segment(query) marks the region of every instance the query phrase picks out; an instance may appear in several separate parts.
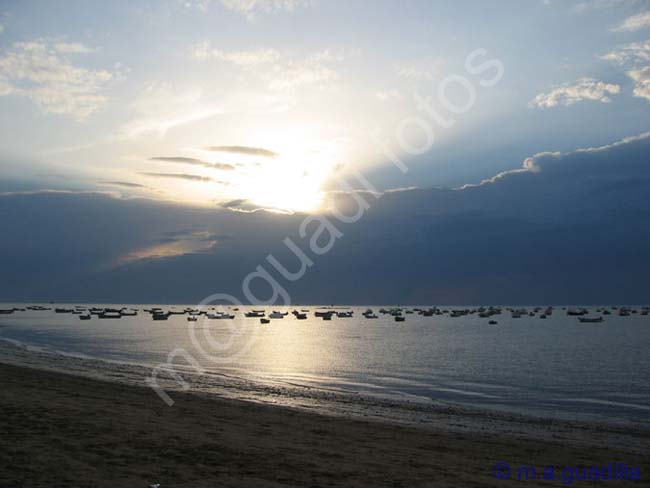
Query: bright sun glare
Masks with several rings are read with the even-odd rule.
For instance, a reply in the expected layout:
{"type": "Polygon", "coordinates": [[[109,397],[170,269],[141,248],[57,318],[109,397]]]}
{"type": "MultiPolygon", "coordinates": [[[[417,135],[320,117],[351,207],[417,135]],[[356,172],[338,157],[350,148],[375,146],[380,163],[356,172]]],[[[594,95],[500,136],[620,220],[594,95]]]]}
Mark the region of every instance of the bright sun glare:
{"type": "Polygon", "coordinates": [[[280,141],[277,137],[274,144],[259,145],[262,147],[273,147],[278,156],[274,158],[252,157],[248,156],[230,157],[238,169],[228,174],[219,174],[220,178],[228,178],[226,185],[217,185],[218,196],[212,199],[231,200],[245,200],[249,207],[280,211],[301,212],[317,211],[322,205],[324,197],[323,187],[334,171],[339,157],[335,143],[316,143],[309,141],[298,142],[294,139],[287,141],[280,141]]]}

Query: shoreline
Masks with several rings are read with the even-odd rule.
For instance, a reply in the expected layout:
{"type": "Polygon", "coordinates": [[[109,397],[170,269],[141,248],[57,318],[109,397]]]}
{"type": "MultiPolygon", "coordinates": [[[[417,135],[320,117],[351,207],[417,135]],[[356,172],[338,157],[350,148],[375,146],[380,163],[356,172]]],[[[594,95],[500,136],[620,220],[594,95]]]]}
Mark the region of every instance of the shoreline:
{"type": "MultiPolygon", "coordinates": [[[[650,453],[650,424],[610,422],[549,417],[441,402],[429,404],[322,390],[266,384],[223,373],[207,372],[200,374],[188,369],[179,371],[189,386],[188,394],[208,400],[242,401],[272,408],[283,408],[331,417],[367,420],[411,427],[426,428],[448,433],[475,433],[497,435],[504,433],[526,439],[553,440],[564,439],[589,446],[595,435],[610,446],[643,453],[650,453]]],[[[0,364],[84,378],[90,380],[145,389],[151,394],[152,401],[170,409],[145,381],[153,367],[53,351],[0,339],[0,364]]],[[[186,393],[173,377],[163,375],[158,378],[160,384],[176,402],[177,395],[186,393]]]]}
{"type": "MultiPolygon", "coordinates": [[[[503,481],[493,478],[492,465],[503,460],[514,465],[554,466],[605,465],[614,462],[640,466],[646,480],[649,473],[650,435],[639,431],[637,448],[614,447],[602,430],[557,431],[547,425],[548,438],[524,435],[514,429],[499,433],[455,432],[433,425],[405,425],[387,421],[310,413],[304,410],[188,392],[175,394],[176,404],[168,408],[149,388],[0,363],[3,393],[0,399],[0,456],[2,463],[0,482],[10,486],[148,486],[144,483],[161,483],[161,488],[183,486],[191,487],[226,486],[501,486],[503,481]]],[[[527,481],[532,486],[548,486],[548,480],[527,481]]]]}

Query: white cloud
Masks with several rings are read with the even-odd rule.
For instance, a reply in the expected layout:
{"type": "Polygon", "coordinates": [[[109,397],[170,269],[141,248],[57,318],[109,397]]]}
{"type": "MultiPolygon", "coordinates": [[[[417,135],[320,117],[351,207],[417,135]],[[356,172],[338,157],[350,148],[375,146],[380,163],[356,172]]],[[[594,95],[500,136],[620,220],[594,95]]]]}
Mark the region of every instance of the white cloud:
{"type": "Polygon", "coordinates": [[[573,8],[573,12],[581,13],[590,11],[595,10],[599,10],[618,7],[626,5],[628,6],[634,4],[639,3],[639,0],[588,0],[577,3],[573,8]]]}
{"type": "Polygon", "coordinates": [[[410,61],[401,65],[397,66],[397,75],[411,81],[425,81],[435,79],[439,74],[441,69],[445,62],[444,58],[436,57],[410,61]]]}
{"type": "Polygon", "coordinates": [[[85,54],[93,52],[94,50],[80,43],[71,43],[61,42],[54,45],[55,50],[61,53],[74,54],[85,54]]]}
{"type": "Polygon", "coordinates": [[[635,87],[633,92],[636,97],[644,98],[650,102],[650,66],[645,67],[637,70],[632,70],[627,73],[629,77],[635,81],[635,87]]]}
{"type": "Polygon", "coordinates": [[[337,80],[341,77],[338,72],[330,66],[330,63],[337,61],[341,59],[331,54],[326,50],[301,60],[293,60],[283,63],[279,63],[273,66],[271,70],[263,74],[263,78],[267,81],[270,89],[281,91],[290,91],[300,86],[309,85],[313,86],[326,84],[337,80]]]}
{"type": "Polygon", "coordinates": [[[213,48],[209,41],[204,41],[197,44],[191,48],[190,53],[191,57],[200,60],[216,60],[226,62],[245,67],[277,62],[281,56],[277,50],[270,48],[262,48],[249,50],[228,52],[219,49],[213,48]]]}
{"type": "Polygon", "coordinates": [[[82,44],[53,44],[48,38],[27,42],[16,42],[0,56],[0,95],[18,95],[30,98],[46,112],[70,115],[80,120],[97,111],[106,103],[107,99],[103,92],[109,82],[114,78],[114,74],[106,70],[93,70],[75,66],[65,56],[66,51],[61,51],[57,46],[64,46],[64,50],[74,46],[79,53],[82,44]]]}
{"type": "Polygon", "coordinates": [[[391,101],[400,101],[404,99],[403,94],[397,90],[393,89],[387,90],[379,91],[375,93],[376,98],[382,101],[388,102],[391,101]]]}
{"type": "Polygon", "coordinates": [[[291,11],[299,7],[310,3],[309,0],[220,0],[220,3],[225,7],[231,10],[237,11],[248,15],[258,11],[262,12],[285,11],[291,11]]]}
{"type": "Polygon", "coordinates": [[[638,42],[627,44],[602,56],[601,59],[614,62],[620,64],[650,62],[650,41],[646,41],[644,42],[638,42]]]}
{"type": "Polygon", "coordinates": [[[207,103],[204,99],[202,91],[198,89],[192,89],[181,91],[175,88],[168,83],[150,83],[144,90],[131,108],[135,115],[133,119],[120,127],[117,139],[128,139],[151,134],[162,136],[172,128],[201,120],[223,112],[220,108],[207,103]]]}
{"type": "Polygon", "coordinates": [[[554,152],[547,151],[538,153],[531,157],[526,158],[523,163],[521,168],[514,169],[501,172],[491,178],[483,180],[480,184],[467,184],[457,189],[460,190],[495,183],[504,178],[514,175],[524,173],[541,173],[549,163],[560,161],[564,158],[582,154],[593,154],[606,153],[610,150],[639,142],[650,140],[650,132],[646,132],[638,135],[625,137],[613,143],[595,147],[579,148],[574,151],[563,153],[558,151],[554,152]]]}
{"type": "Polygon", "coordinates": [[[627,18],[621,23],[619,25],[612,29],[612,31],[617,32],[631,32],[650,27],[650,11],[645,11],[647,12],[642,12],[627,18]]]}
{"type": "Polygon", "coordinates": [[[628,44],[601,57],[603,59],[614,62],[622,66],[626,65],[632,69],[625,74],[636,83],[633,92],[634,96],[650,100],[650,64],[650,41],[641,42],[628,44]]]}
{"type": "Polygon", "coordinates": [[[292,59],[275,49],[271,48],[263,48],[241,51],[225,51],[213,47],[209,41],[204,41],[197,44],[190,49],[190,56],[201,61],[212,60],[231,64],[255,74],[266,83],[269,89],[276,91],[289,91],[301,86],[309,85],[314,86],[322,85],[339,79],[339,74],[331,65],[341,62],[351,55],[356,55],[357,51],[334,51],[326,49],[301,59],[292,59]]]}
{"type": "Polygon", "coordinates": [[[609,84],[590,78],[582,78],[571,84],[564,84],[557,87],[546,93],[542,93],[536,96],[529,104],[531,107],[544,108],[549,108],[559,106],[568,106],[585,100],[598,101],[602,103],[607,103],[611,101],[608,95],[618,94],[620,91],[620,85],[616,84],[609,84]]]}
{"type": "MultiPolygon", "coordinates": [[[[219,5],[220,4],[227,9],[243,14],[250,20],[254,19],[257,13],[270,13],[278,11],[292,11],[299,7],[310,4],[312,0],[218,0],[219,5]]],[[[194,7],[206,12],[217,0],[189,0],[183,3],[188,7],[194,7]]]]}

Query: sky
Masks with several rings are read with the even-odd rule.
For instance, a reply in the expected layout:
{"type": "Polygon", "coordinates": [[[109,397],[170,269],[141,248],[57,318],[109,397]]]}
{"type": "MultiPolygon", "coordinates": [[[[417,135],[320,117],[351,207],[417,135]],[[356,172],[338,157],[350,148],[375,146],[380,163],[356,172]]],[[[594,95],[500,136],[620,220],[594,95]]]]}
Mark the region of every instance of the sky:
{"type": "MultiPolygon", "coordinates": [[[[259,268],[284,275],[267,257],[292,259],[285,239],[313,247],[308,235],[319,224],[309,216],[328,216],[338,227],[318,228],[320,240],[334,239],[326,252],[311,254],[307,272],[296,281],[285,279],[280,296],[304,303],[508,303],[642,301],[649,290],[643,278],[648,262],[650,87],[650,5],[640,0],[493,1],[181,0],[125,2],[57,2],[0,0],[0,215],[7,231],[0,243],[0,264],[8,278],[0,286],[0,300],[198,301],[217,290],[242,296],[245,276],[259,268]],[[352,210],[364,195],[368,206],[353,224],[335,219],[340,205],[352,210]]],[[[260,292],[271,280],[255,277],[260,292]]]]}

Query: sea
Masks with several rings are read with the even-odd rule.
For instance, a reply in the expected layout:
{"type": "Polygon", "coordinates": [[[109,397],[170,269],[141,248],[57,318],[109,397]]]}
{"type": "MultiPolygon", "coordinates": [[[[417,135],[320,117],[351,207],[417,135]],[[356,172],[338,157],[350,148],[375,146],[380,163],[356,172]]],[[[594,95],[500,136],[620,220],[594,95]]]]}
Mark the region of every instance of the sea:
{"type": "MultiPolygon", "coordinates": [[[[486,319],[473,312],[456,318],[449,313],[429,316],[406,312],[418,307],[405,307],[404,322],[396,322],[390,314],[379,314],[380,306],[337,307],[337,311],[353,311],[352,317],[326,320],[314,315],[319,306],[265,307],[233,307],[221,309],[236,316],[232,319],[209,319],[203,315],[191,323],[186,315],[171,315],[167,321],[154,321],[146,310],[156,307],[166,310],[196,309],[196,305],[130,304],[83,304],[87,306],[136,309],[138,315],[116,319],[80,320],[77,315],[55,312],[53,307],[72,308],[81,304],[2,304],[0,309],[38,305],[52,310],[28,310],[0,316],[1,360],[14,359],[73,372],[97,371],[114,379],[150,385],[160,381],[162,391],[195,389],[231,397],[293,405],[311,406],[334,396],[354,401],[398,403],[421,407],[477,409],[545,418],[586,420],[650,426],[650,316],[641,314],[642,306],[631,307],[636,313],[621,317],[613,307],[602,323],[583,323],[567,313],[567,307],[556,306],[548,318],[540,318],[541,312],[514,318],[504,305],[501,314],[486,319]],[[258,318],[245,318],[245,313],[253,309],[287,312],[304,310],[308,319],[298,320],[292,313],[263,325],[258,318]],[[370,307],[379,317],[367,320],[361,313],[370,307]],[[184,374],[176,376],[169,372],[178,370],[184,374]]],[[[588,307],[589,316],[598,316],[602,307],[588,307]]],[[[477,307],[437,307],[442,311],[477,307]]],[[[152,394],[152,402],[165,399],[152,394]]]]}

